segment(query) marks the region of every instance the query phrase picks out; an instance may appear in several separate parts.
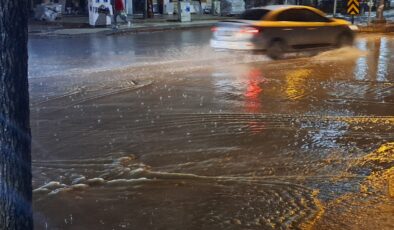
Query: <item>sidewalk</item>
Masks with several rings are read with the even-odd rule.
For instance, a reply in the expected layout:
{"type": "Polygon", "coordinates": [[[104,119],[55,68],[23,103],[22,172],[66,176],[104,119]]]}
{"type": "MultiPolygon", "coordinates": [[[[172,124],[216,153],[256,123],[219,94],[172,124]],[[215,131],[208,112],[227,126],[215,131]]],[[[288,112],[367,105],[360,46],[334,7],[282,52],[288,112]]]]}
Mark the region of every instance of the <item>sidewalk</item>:
{"type": "MultiPolygon", "coordinates": [[[[36,21],[32,19],[29,23],[29,36],[77,36],[101,34],[102,35],[109,35],[129,33],[150,32],[168,30],[187,29],[207,27],[212,26],[219,21],[230,18],[231,17],[225,17],[209,15],[205,15],[192,14],[192,22],[179,22],[177,19],[177,15],[155,15],[155,18],[147,19],[135,18],[131,19],[131,25],[121,24],[118,29],[114,29],[110,26],[104,27],[93,27],[89,25],[87,16],[66,16],[54,22],[46,22],[36,21]]],[[[368,13],[355,17],[355,23],[359,28],[359,32],[370,32],[377,33],[394,32],[394,9],[385,11],[386,24],[368,24],[368,13]]],[[[335,17],[343,18],[350,21],[352,19],[347,15],[338,15],[335,17]]],[[[376,14],[372,12],[370,17],[371,21],[375,18],[376,14]]]]}
{"type": "Polygon", "coordinates": [[[32,19],[29,23],[29,35],[34,36],[67,36],[90,35],[96,34],[109,35],[126,33],[149,32],[167,30],[186,29],[206,27],[209,27],[221,20],[227,19],[230,17],[225,17],[209,15],[192,15],[192,22],[179,22],[177,19],[177,15],[160,15],[150,19],[132,18],[130,26],[124,23],[119,23],[119,28],[113,29],[111,26],[93,27],[88,24],[88,16],[66,16],[54,22],[46,22],[36,21],[32,19]]]}

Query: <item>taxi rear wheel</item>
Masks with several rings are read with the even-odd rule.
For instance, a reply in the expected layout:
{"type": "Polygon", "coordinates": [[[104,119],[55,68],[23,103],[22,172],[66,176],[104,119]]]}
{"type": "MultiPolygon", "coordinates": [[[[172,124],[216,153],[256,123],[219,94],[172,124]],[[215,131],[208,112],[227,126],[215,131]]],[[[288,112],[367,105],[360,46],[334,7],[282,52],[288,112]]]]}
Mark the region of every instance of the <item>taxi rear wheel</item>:
{"type": "Polygon", "coordinates": [[[280,40],[275,40],[273,41],[272,41],[267,49],[267,55],[271,58],[277,60],[275,59],[279,59],[283,58],[283,56],[286,50],[286,46],[285,42],[284,42],[280,40]]]}

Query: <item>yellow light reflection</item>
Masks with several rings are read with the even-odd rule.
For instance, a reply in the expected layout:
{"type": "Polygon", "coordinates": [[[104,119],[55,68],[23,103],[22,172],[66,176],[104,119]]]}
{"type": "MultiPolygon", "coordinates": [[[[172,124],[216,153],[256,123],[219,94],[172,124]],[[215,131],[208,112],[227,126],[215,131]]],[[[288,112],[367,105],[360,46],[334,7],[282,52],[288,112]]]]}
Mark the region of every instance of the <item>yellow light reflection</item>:
{"type": "Polygon", "coordinates": [[[311,76],[312,70],[308,69],[297,69],[287,73],[286,76],[285,92],[288,99],[292,100],[296,100],[300,99],[304,97],[306,92],[306,84],[307,79],[311,76]]]}

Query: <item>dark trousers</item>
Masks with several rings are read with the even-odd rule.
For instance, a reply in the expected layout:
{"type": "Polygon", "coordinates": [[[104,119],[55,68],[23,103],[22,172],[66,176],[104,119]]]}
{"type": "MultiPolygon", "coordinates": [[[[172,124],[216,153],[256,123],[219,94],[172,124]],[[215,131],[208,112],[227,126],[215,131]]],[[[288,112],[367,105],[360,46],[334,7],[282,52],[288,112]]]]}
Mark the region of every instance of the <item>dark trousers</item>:
{"type": "Polygon", "coordinates": [[[117,19],[118,15],[125,23],[129,23],[128,22],[127,18],[125,14],[121,14],[124,12],[122,11],[120,11],[114,10],[113,18],[115,26],[117,23],[117,19]]]}

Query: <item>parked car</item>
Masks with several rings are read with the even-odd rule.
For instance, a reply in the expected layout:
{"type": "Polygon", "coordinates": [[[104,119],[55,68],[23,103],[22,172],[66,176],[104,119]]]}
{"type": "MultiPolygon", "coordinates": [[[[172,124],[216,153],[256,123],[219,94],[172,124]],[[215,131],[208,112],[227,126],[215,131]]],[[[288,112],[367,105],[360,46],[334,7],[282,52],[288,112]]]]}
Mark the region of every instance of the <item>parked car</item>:
{"type": "Polygon", "coordinates": [[[210,43],[212,48],[221,49],[254,50],[265,50],[268,56],[275,59],[282,57],[283,53],[311,48],[331,46],[340,47],[353,44],[355,27],[345,20],[332,18],[328,18],[319,10],[312,7],[304,6],[278,5],[273,5],[265,7],[255,8],[247,10],[241,15],[239,19],[222,21],[212,28],[213,35],[210,43]]]}

